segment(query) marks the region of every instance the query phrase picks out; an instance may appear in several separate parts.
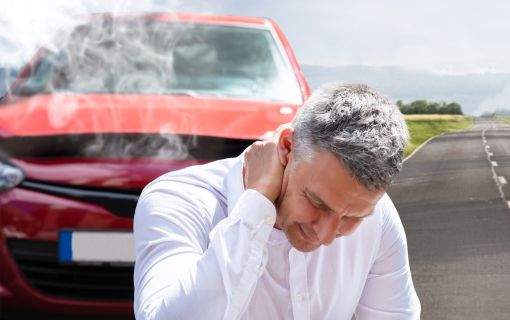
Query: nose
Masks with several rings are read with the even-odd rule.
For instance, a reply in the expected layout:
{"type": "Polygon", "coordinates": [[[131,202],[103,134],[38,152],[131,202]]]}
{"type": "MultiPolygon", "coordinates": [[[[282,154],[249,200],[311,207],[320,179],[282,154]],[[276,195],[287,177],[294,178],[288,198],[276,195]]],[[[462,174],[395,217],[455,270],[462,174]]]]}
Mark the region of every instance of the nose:
{"type": "Polygon", "coordinates": [[[340,220],[336,215],[325,212],[321,214],[321,216],[312,223],[312,227],[317,237],[321,244],[328,245],[332,243],[336,237],[339,228],[340,220]]]}

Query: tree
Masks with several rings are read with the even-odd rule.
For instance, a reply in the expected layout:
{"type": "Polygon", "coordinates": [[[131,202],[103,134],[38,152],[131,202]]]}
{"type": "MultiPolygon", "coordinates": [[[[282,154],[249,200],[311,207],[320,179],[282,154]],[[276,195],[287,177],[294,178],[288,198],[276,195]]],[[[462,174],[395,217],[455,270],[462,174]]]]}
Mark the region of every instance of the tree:
{"type": "Polygon", "coordinates": [[[448,104],[444,107],[445,113],[446,114],[463,114],[462,110],[460,105],[454,102],[448,104]]]}
{"type": "Polygon", "coordinates": [[[396,104],[399,108],[403,114],[458,114],[463,115],[462,109],[460,104],[453,102],[449,103],[443,102],[439,103],[435,102],[429,102],[426,100],[417,100],[412,102],[408,104],[403,103],[402,100],[397,100],[396,104]]]}

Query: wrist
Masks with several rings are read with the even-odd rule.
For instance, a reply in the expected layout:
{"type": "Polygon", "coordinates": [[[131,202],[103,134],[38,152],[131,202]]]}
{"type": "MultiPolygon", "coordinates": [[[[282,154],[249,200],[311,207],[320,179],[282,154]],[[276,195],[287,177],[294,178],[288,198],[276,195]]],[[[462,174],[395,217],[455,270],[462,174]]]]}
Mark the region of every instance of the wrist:
{"type": "Polygon", "coordinates": [[[248,188],[257,192],[262,195],[266,198],[272,203],[274,204],[276,200],[277,196],[278,195],[275,195],[271,192],[264,188],[258,187],[254,187],[252,188],[248,188]]]}

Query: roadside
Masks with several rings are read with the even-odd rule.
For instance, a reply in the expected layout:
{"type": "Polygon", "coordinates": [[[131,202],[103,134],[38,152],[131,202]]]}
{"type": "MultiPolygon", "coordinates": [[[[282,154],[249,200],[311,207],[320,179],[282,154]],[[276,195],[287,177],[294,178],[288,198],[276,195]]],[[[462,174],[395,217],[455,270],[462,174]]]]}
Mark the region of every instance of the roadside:
{"type": "Polygon", "coordinates": [[[421,114],[414,115],[406,115],[404,116],[410,132],[410,140],[404,151],[404,157],[410,155],[413,151],[430,138],[441,134],[468,128],[473,125],[473,117],[460,115],[421,114]]]}
{"type": "Polygon", "coordinates": [[[496,119],[500,120],[508,124],[510,124],[510,116],[497,116],[496,119]]]}
{"type": "Polygon", "coordinates": [[[402,171],[393,183],[388,192],[396,206],[405,229],[408,242],[410,263],[415,287],[422,305],[421,319],[449,319],[454,320],[485,319],[510,320],[510,306],[508,302],[508,284],[510,280],[510,221],[508,213],[508,187],[502,184],[510,179],[510,149],[508,143],[510,135],[509,126],[493,118],[477,118],[471,129],[442,135],[425,144],[414,156],[407,160],[402,171]]]}

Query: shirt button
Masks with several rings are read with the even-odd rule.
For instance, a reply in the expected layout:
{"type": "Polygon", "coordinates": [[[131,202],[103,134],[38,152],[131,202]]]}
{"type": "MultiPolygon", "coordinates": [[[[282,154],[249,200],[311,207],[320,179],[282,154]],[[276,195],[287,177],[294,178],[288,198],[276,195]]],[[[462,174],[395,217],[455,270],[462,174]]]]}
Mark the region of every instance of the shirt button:
{"type": "Polygon", "coordinates": [[[299,302],[303,301],[303,295],[300,293],[299,292],[296,296],[296,298],[299,302]]]}

